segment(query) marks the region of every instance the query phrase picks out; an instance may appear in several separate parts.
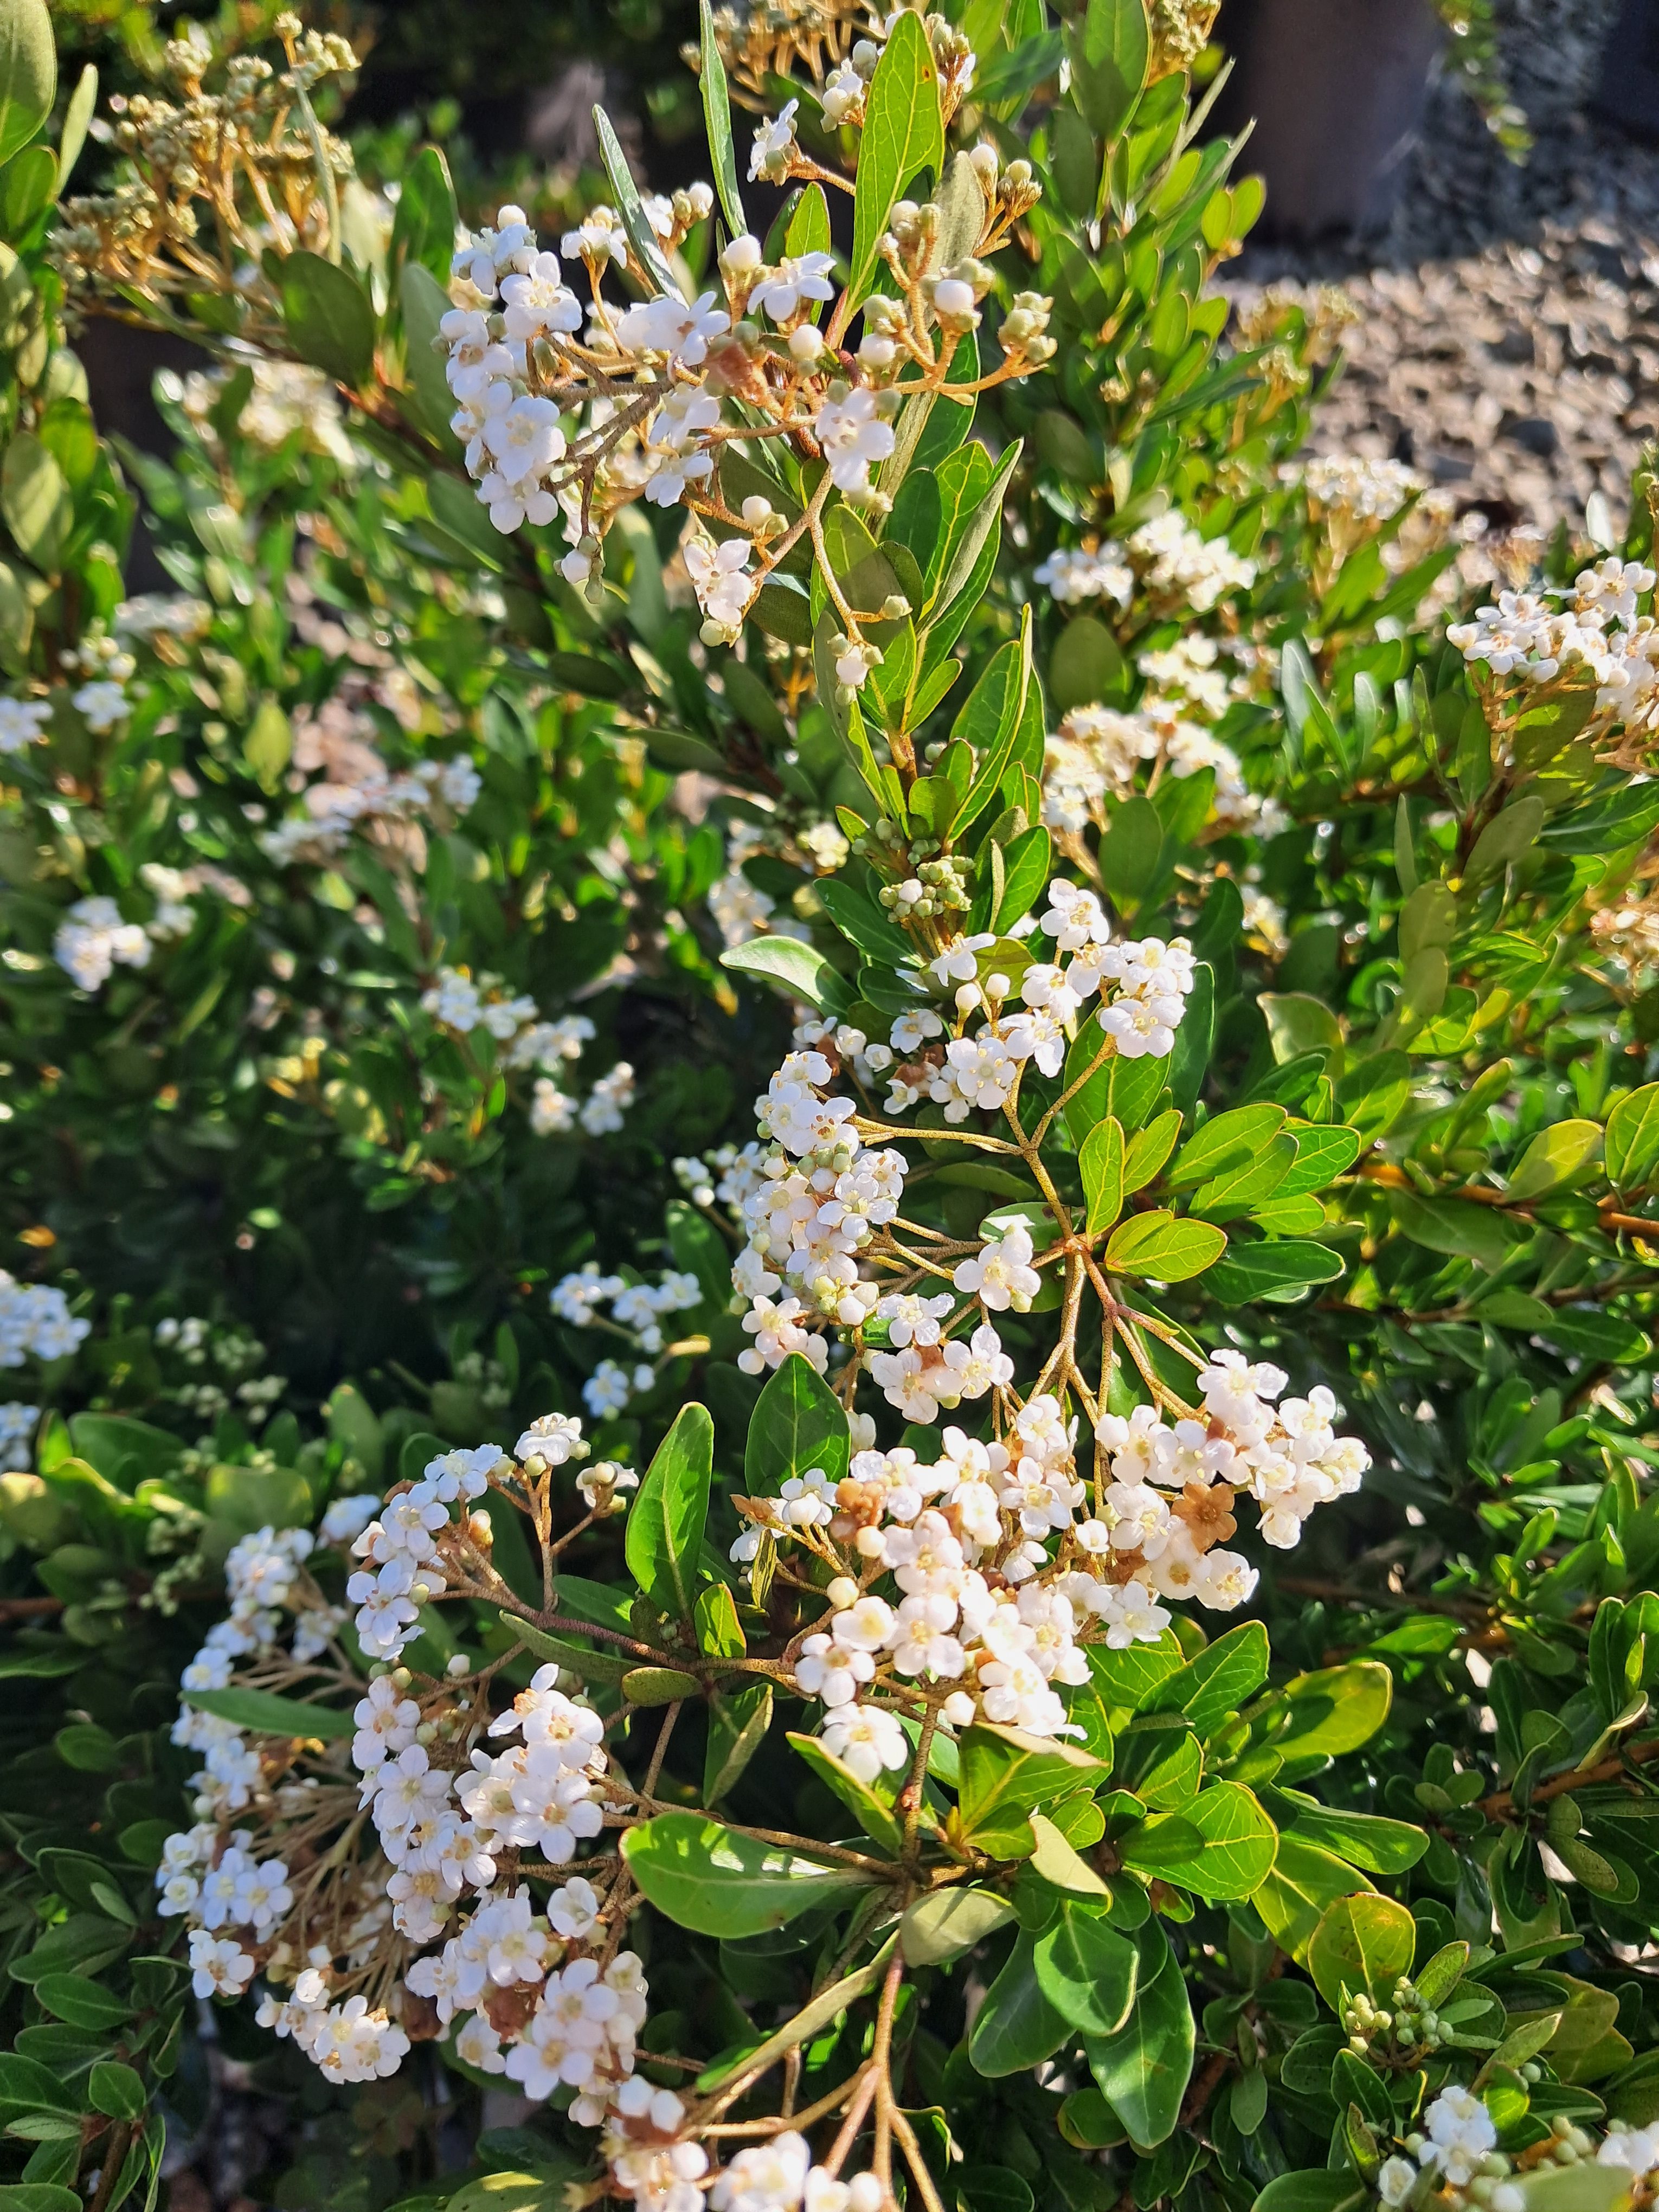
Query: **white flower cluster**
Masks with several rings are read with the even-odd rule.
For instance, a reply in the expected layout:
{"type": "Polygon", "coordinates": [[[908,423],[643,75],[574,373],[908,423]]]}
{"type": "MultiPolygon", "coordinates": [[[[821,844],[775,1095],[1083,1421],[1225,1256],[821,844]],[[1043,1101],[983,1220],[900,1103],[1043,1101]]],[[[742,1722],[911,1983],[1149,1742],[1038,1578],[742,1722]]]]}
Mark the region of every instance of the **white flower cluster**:
{"type": "Polygon", "coordinates": [[[70,1316],[64,1292],[52,1285],[18,1283],[9,1273],[0,1268],[0,1368],[18,1368],[31,1356],[46,1362],[73,1353],[90,1333],[91,1322],[70,1316]]]}
{"type": "MultiPolygon", "coordinates": [[[[347,1581],[346,1598],[359,1608],[354,1624],[362,1651],[374,1659],[393,1662],[419,1633],[418,1608],[443,1592],[449,1580],[441,1557],[440,1533],[452,1529],[451,1506],[470,1507],[488,1491],[489,1476],[502,1457],[499,1445],[489,1444],[453,1450],[429,1462],[421,1479],[393,1496],[380,1516],[370,1522],[353,1541],[352,1553],[368,1564],[347,1581]]],[[[464,1525],[474,1541],[489,1540],[489,1514],[470,1513],[464,1525]]]]}
{"type": "Polygon", "coordinates": [[[140,969],[149,963],[152,937],[142,923],[125,921],[114,898],[94,895],[76,901],[56,932],[53,946],[54,957],[81,989],[94,992],[107,981],[117,963],[140,969]]]}
{"type": "Polygon", "coordinates": [[[1138,527],[1127,540],[1128,552],[1139,568],[1146,591],[1196,613],[1210,612],[1229,592],[1248,588],[1256,580],[1257,562],[1233,552],[1224,538],[1206,539],[1174,508],[1138,527]]]}
{"type": "Polygon", "coordinates": [[[1233,749],[1182,713],[1182,703],[1148,693],[1135,708],[1124,710],[1090,703],[1073,708],[1062,720],[1059,731],[1047,740],[1043,785],[1044,819],[1053,830],[1076,836],[1090,826],[1105,827],[1107,800],[1125,798],[1134,789],[1138,769],[1155,764],[1178,779],[1208,769],[1215,777],[1212,820],[1221,831],[1248,830],[1264,838],[1276,834],[1286,819],[1276,803],[1250,792],[1233,749]]]}
{"type": "MultiPolygon", "coordinates": [[[[301,811],[260,836],[261,848],[277,866],[325,861],[345,849],[355,830],[361,829],[396,848],[419,853],[422,824],[440,804],[457,819],[467,814],[482,790],[482,777],[468,754],[459,752],[447,761],[421,760],[403,772],[394,771],[377,745],[378,726],[351,697],[362,686],[355,680],[309,715],[295,714],[290,787],[299,791],[301,811]]],[[[369,688],[394,708],[398,702],[395,687],[386,680],[369,688]]],[[[355,660],[359,647],[343,631],[329,642],[355,660]]]]}
{"type": "Polygon", "coordinates": [[[1651,615],[1638,615],[1638,602],[1655,587],[1655,570],[1612,556],[1577,575],[1572,586],[1501,592],[1495,605],[1480,607],[1474,621],[1449,626],[1447,635],[1468,662],[1482,664],[1498,677],[1516,676],[1531,684],[1587,677],[1596,684],[1596,712],[1649,731],[1659,717],[1659,631],[1651,615]]]}
{"type": "MultiPolygon", "coordinates": [[[[639,1959],[609,1941],[602,1893],[574,1871],[539,1909],[529,1889],[496,1885],[503,1854],[538,1872],[568,1865],[604,1826],[608,1765],[600,1716],[559,1687],[559,1669],[543,1665],[507,1711],[490,1717],[487,1698],[471,1696],[469,1663],[459,1656],[422,1706],[404,1669],[377,1665],[354,1712],[350,1786],[333,1751],[311,1750],[319,1772],[293,1777],[296,1741],[254,1738],[194,1707],[182,1714],[174,1741],[208,1751],[208,1770],[196,1778],[198,1826],[168,1839],[158,1877],[161,1913],[185,1920],[195,1993],[238,1995],[264,1970],[260,2024],[295,2040],[324,2073],[347,2082],[393,2074],[415,2035],[458,2021],[459,2055],[538,2100],[573,2088],[575,2121],[597,2126],[629,2078],[647,1997],[639,1959]],[[367,1810],[380,1850],[343,1862],[316,1847],[325,1832],[347,1824],[367,1810]],[[337,1884],[332,1907],[317,1903],[322,1881],[337,1884]]],[[[226,1565],[230,1615],[215,1627],[183,1678],[186,1693],[228,1686],[242,1667],[252,1685],[301,1675],[327,1646],[334,1678],[345,1608],[327,1607],[306,1569],[313,1543],[307,1531],[265,1529],[239,1542],[226,1565]],[[291,1665],[279,1639],[284,1612],[296,1621],[291,1665]]],[[[445,1455],[381,1507],[372,1497],[337,1500],[324,1518],[323,1536],[367,1559],[368,1648],[396,1652],[409,1628],[397,1608],[388,1631],[383,1579],[442,1586],[437,1549],[453,1504],[465,1510],[502,1455],[494,1446],[445,1455]]],[[[531,1480],[586,1454],[578,1421],[553,1413],[520,1436],[516,1450],[531,1480]]],[[[592,1473],[606,1497],[632,1475],[612,1468],[592,1473]]]]}
{"type": "Polygon", "coordinates": [[[582,1015],[542,1020],[534,1000],[527,995],[507,996],[496,978],[474,975],[466,969],[444,966],[421,1000],[422,1008],[437,1023],[461,1037],[482,1030],[504,1047],[500,1062],[509,1070],[539,1069],[530,1099],[530,1127],[537,1136],[565,1135],[579,1127],[590,1135],[613,1133],[623,1127],[623,1117],[636,1095],[633,1065],[621,1060],[595,1081],[584,1099],[564,1090],[550,1071],[577,1060],[596,1034],[592,1023],[582,1015]]]}
{"type": "Polygon", "coordinates": [[[899,1684],[949,1683],[940,1714],[954,1728],[981,1717],[1050,1737],[1068,1729],[1061,1689],[1088,1679],[1080,1642],[1099,1637],[1114,1648],[1158,1638],[1171,1619],[1165,1601],[1189,1601],[1228,1612],[1249,1601],[1258,1578],[1243,1557],[1222,1547],[1237,1528],[1231,1508],[1241,1492],[1257,1499],[1267,1540],[1287,1547],[1314,1506],[1357,1487],[1369,1459],[1361,1444],[1334,1434],[1329,1392],[1273,1407],[1286,1377],[1225,1352],[1200,1375],[1200,1415],[1168,1425],[1151,1407],[1101,1421],[1112,1478],[1093,1514],[1074,1468],[1075,1429],[1048,1392],[1018,1407],[1001,1441],[981,1442],[948,1427],[938,1462],[926,1465],[911,1449],[858,1450],[838,1485],[816,1468],[787,1480],[778,1496],[737,1501],[748,1524],[732,1556],[752,1564],[763,1541],[805,1543],[832,1570],[830,1625],[805,1639],[795,1670],[799,1689],[825,1705],[824,1744],[866,1781],[906,1765],[912,1747],[890,1701],[899,1684]],[[891,1574],[896,1596],[872,1589],[872,1578],[891,1574]]]}
{"type": "Polygon", "coordinates": [[[1035,582],[1047,588],[1058,605],[1071,605],[1095,598],[1112,599],[1121,607],[1127,607],[1133,595],[1135,580],[1133,568],[1121,557],[1120,550],[1109,544],[1097,548],[1059,549],[1047,556],[1033,571],[1035,582]]]}
{"type": "Polygon", "coordinates": [[[663,1350],[662,1317],[693,1309],[702,1301],[702,1290],[696,1276],[688,1271],[667,1271],[655,1285],[600,1271],[597,1262],[590,1261],[581,1269],[562,1277],[550,1293],[550,1305],[556,1316],[575,1327],[592,1328],[600,1320],[600,1308],[609,1306],[611,1324],[629,1333],[640,1351],[653,1357],[663,1350]]]}

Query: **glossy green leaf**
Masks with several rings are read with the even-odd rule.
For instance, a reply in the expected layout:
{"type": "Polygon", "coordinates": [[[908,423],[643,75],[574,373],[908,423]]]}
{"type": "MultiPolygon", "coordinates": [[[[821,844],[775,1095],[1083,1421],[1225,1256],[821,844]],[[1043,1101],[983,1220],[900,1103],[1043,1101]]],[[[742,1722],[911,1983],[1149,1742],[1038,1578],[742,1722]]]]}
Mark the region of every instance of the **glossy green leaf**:
{"type": "Polygon", "coordinates": [[[45,0],[5,0],[0,9],[0,163],[8,161],[37,135],[51,112],[56,95],[57,64],[52,22],[45,0]]]}
{"type": "Polygon", "coordinates": [[[605,110],[596,106],[592,113],[601,158],[614,198],[617,210],[635,257],[654,291],[678,299],[682,295],[643,205],[626,157],[605,110]]]}
{"type": "Polygon", "coordinates": [[[1605,1134],[1605,1163],[1609,1181],[1620,1190],[1635,1190],[1646,1183],[1659,1154],[1659,1083],[1643,1085],[1619,1102],[1607,1118],[1605,1134]]]}
{"type": "Polygon", "coordinates": [[[1106,1270],[1170,1284],[1188,1280],[1215,1264],[1229,1246],[1225,1231],[1211,1223],[1177,1217],[1165,1209],[1135,1215],[1120,1223],[1107,1243],[1103,1261],[1106,1270]]]}
{"type": "Polygon", "coordinates": [[[937,181],[944,168],[945,139],[936,64],[921,18],[902,14],[896,18],[867,92],[856,175],[848,296],[854,307],[865,298],[878,271],[878,242],[887,228],[891,207],[923,170],[930,170],[937,181]]]}
{"type": "Polygon", "coordinates": [[[1109,1769],[1096,1759],[1062,1743],[984,1723],[964,1729],[960,1741],[960,1781],[958,1808],[964,1836],[988,1851],[1021,1855],[1033,1848],[1026,1816],[1034,1809],[1045,1808],[1080,1790],[1095,1789],[1109,1779],[1109,1769]]]}
{"type": "Polygon", "coordinates": [[[847,1476],[851,1454],[850,1432],[842,1405],[810,1363],[800,1354],[789,1354],[769,1377],[752,1414],[745,1445],[744,1482],[750,1495],[775,1495],[785,1481],[819,1469],[835,1484],[847,1476]]]}
{"type": "Polygon", "coordinates": [[[1112,2036],[1125,2024],[1136,1992],[1139,1954],[1135,1942],[1115,1929],[1101,1912],[1070,1898],[1061,1906],[1057,1921],[1036,1941],[1034,1960],[1039,1985],[1050,2003],[1080,2033],[1099,2036],[1112,2036]]]}
{"type": "Polygon", "coordinates": [[[1087,1211],[1087,1231],[1092,1237],[1113,1226],[1122,1209],[1125,1180],[1125,1146],[1123,1131],[1115,1118],[1108,1117],[1088,1133],[1079,1158],[1087,1211]]]}
{"type": "Polygon", "coordinates": [[[635,1881],[648,1902],[678,1924],[696,1933],[732,1941],[778,1928],[820,1904],[838,1902],[867,1886],[856,1870],[827,1864],[784,1848],[762,1843],[697,1814],[676,1812],[659,1815],[626,1832],[621,1848],[635,1881]]]}
{"type": "Polygon", "coordinates": [[[770,1681],[751,1681],[740,1685],[728,1682],[709,1699],[702,1797],[704,1806],[714,1807],[734,1787],[764,1741],[772,1721],[774,1692],[770,1681]]]}
{"type": "Polygon", "coordinates": [[[1069,2021],[1042,1991],[1035,1966],[1035,1939],[1023,1932],[975,2014],[968,2039],[968,2056],[976,2072],[993,2079],[1025,2073],[1056,2051],[1073,2033],[1069,2021]]]}
{"type": "Polygon", "coordinates": [[[794,1751],[854,1814],[864,1832],[895,1858],[902,1854],[903,1844],[902,1829],[890,1803],[856,1776],[817,1738],[793,1731],[787,1739],[794,1751]]]}
{"type": "Polygon", "coordinates": [[[925,1894],[907,1910],[901,1923],[901,1942],[908,1964],[921,1966],[944,1963],[963,1954],[1014,1918],[1014,1909],[1006,1899],[993,1891],[968,1886],[954,1886],[925,1894]]]}
{"type": "Polygon", "coordinates": [[[440,147],[429,145],[422,147],[404,172],[393,221],[389,255],[395,270],[416,264],[425,269],[440,286],[447,286],[459,215],[447,162],[440,147]]]}
{"type": "Polygon", "coordinates": [[[1386,2003],[1396,1981],[1410,1971],[1417,1942],[1416,1924],[1408,1907],[1378,1894],[1358,1894],[1333,1903],[1323,1914],[1307,1948],[1307,1967],[1327,2004],[1337,2010],[1341,1989],[1368,1993],[1378,2002],[1386,2003]]]}
{"type": "Polygon", "coordinates": [[[349,270],[310,251],[298,250],[283,258],[278,265],[280,295],[287,332],[297,355],[343,385],[356,387],[367,382],[374,368],[375,323],[373,306],[361,283],[349,270]]]}
{"type": "Polygon", "coordinates": [[[712,11],[707,0],[701,0],[699,76],[702,106],[716,191],[733,237],[745,234],[749,229],[741,199],[733,143],[730,100],[725,70],[715,34],[712,11]]]}
{"type": "Polygon", "coordinates": [[[1195,2027],[1192,2006],[1176,1957],[1158,1923],[1153,1921],[1142,1956],[1139,1982],[1127,2021],[1114,2036],[1086,2039],[1085,2048],[1096,2084],[1122,2122],[1137,2149],[1152,2149],[1173,2134],[1191,2075],[1195,2046],[1195,2027]],[[1156,1962],[1148,1974],[1147,1951],[1156,1962]]]}
{"type": "Polygon", "coordinates": [[[1094,134],[1109,147],[1127,121],[1146,83],[1152,52],[1150,27],[1145,0],[1090,0],[1080,29],[1068,25],[1066,36],[1075,99],[1094,134]]]}
{"type": "Polygon", "coordinates": [[[704,1407],[693,1404],[683,1407],[654,1456],[628,1515],[625,1543],[626,1565],[645,1597],[659,1610],[690,1621],[693,1613],[711,1485],[714,1435],[712,1421],[704,1407]]]}
{"type": "Polygon", "coordinates": [[[1238,1784],[1223,1781],[1207,1786],[1178,1812],[1148,1822],[1124,1837],[1119,1847],[1125,1863],[1191,1890],[1211,1901],[1249,1898],[1273,1866],[1279,1840],[1273,1824],[1251,1791],[1238,1784]],[[1173,1850],[1159,1848],[1166,1834],[1177,1838],[1173,1850]]]}
{"type": "Polygon", "coordinates": [[[720,965],[733,971],[757,975],[781,985],[788,996],[803,999],[823,1012],[825,1008],[826,978],[835,975],[830,963],[810,945],[791,938],[762,936],[726,950],[720,957],[720,965]]]}

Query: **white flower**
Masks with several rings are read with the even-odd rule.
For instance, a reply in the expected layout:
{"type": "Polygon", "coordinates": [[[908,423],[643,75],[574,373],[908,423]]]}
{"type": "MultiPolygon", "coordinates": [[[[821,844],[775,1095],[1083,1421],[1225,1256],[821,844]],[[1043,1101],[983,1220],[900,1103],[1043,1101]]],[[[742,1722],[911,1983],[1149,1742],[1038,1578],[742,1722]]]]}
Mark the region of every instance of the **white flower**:
{"type": "Polygon", "coordinates": [[[783,325],[797,313],[805,302],[830,301],[835,291],[830,277],[835,264],[832,254],[823,252],[813,252],[794,258],[786,257],[775,269],[764,273],[750,294],[749,306],[752,311],[767,313],[776,324],[783,325]]]}
{"type": "Polygon", "coordinates": [[[836,489],[854,495],[869,490],[869,468],[888,458],[894,451],[895,435],[892,427],[878,416],[876,395],[866,387],[855,387],[839,399],[826,398],[812,427],[836,489]]]}
{"type": "Polygon", "coordinates": [[[793,99],[787,101],[775,118],[768,118],[754,131],[749,169],[750,180],[780,184],[786,178],[794,150],[794,118],[799,102],[793,99]]]}
{"type": "Polygon", "coordinates": [[[560,264],[553,252],[543,252],[536,254],[526,273],[508,276],[500,287],[505,307],[503,324],[507,338],[521,343],[545,332],[572,334],[581,329],[580,303],[563,283],[560,264]]]}
{"type": "Polygon", "coordinates": [[[896,1716],[883,1708],[855,1705],[836,1709],[827,1716],[820,1735],[826,1749],[842,1761],[857,1778],[868,1784],[875,1782],[883,1771],[902,1769],[910,1758],[910,1745],[896,1716]]]}
{"type": "Polygon", "coordinates": [[[629,252],[626,234],[614,210],[600,204],[592,210],[579,228],[562,234],[560,251],[567,257],[601,264],[607,258],[619,266],[625,266],[629,252]]]}
{"type": "Polygon", "coordinates": [[[956,1289],[977,1298],[989,1310],[1025,1311],[1041,1287],[1041,1279],[1030,1264],[1034,1251],[1030,1231],[1022,1224],[1011,1228],[1000,1242],[986,1243],[979,1254],[958,1263],[951,1278],[956,1289]]]}
{"type": "Polygon", "coordinates": [[[732,538],[716,546],[699,534],[687,539],[683,556],[702,610],[712,622],[732,630],[740,625],[753,589],[752,580],[744,572],[754,547],[746,538],[732,538]]]}
{"type": "Polygon", "coordinates": [[[68,918],[58,928],[54,939],[54,957],[82,990],[94,991],[107,980],[117,963],[137,969],[147,965],[151,950],[150,939],[142,925],[125,922],[114,899],[100,896],[81,899],[70,907],[68,918]]]}
{"type": "Polygon", "coordinates": [[[129,708],[125,689],[119,684],[96,680],[82,686],[73,694],[73,702],[94,733],[106,734],[127,715],[129,708]]]}
{"type": "Polygon", "coordinates": [[[254,1960],[232,1938],[216,1938],[206,1929],[193,1929],[189,1936],[189,1961],[193,1994],[201,1999],[218,1995],[240,1996],[254,1973],[254,1960]]]}
{"type": "Polygon", "coordinates": [[[23,701],[0,696],[0,757],[17,753],[33,743],[42,740],[51,715],[51,707],[46,701],[23,701]]]}
{"type": "Polygon", "coordinates": [[[574,1459],[586,1458],[591,1448],[582,1435],[581,1422],[575,1417],[557,1412],[538,1417],[519,1437],[514,1448],[514,1455],[522,1461],[535,1457],[555,1468],[574,1459]]]}

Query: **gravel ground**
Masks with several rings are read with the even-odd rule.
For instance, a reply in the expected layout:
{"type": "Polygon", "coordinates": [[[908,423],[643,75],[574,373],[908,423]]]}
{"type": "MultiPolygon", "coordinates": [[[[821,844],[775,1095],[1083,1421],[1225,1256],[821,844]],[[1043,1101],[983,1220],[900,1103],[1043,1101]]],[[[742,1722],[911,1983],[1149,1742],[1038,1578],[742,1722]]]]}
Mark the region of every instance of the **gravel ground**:
{"type": "Polygon", "coordinates": [[[1415,467],[1498,526],[1583,524],[1587,501],[1600,492],[1615,523],[1626,514],[1630,473],[1643,444],[1659,435],[1659,149],[1588,112],[1613,0],[1499,0],[1500,37],[1513,96],[1525,110],[1537,143],[1524,167],[1507,160],[1470,102],[1448,81],[1433,88],[1421,144],[1390,229],[1364,244],[1254,249],[1236,265],[1232,284],[1340,283],[1361,315],[1344,338],[1346,374],[1317,421],[1316,448],[1394,458],[1415,467]]]}

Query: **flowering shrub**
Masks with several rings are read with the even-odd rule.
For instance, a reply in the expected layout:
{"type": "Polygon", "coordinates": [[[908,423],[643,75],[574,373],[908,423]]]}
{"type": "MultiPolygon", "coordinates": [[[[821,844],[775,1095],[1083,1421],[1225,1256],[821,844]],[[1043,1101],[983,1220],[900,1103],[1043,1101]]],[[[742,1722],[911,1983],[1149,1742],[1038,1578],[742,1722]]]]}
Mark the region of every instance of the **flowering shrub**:
{"type": "Polygon", "coordinates": [[[67,689],[45,667],[13,704],[21,814],[37,845],[66,834],[30,952],[89,1036],[136,1038],[134,993],[166,980],[156,1048],[181,1049],[212,958],[257,944],[270,1052],[226,1042],[211,1110],[283,1132],[242,1231],[271,1251],[323,1153],[455,1328],[447,1380],[415,1374],[388,1331],[361,1393],[179,1285],[105,1333],[17,1293],[33,1401],[114,1401],[40,1427],[39,1469],[4,1493],[21,1621],[20,1656],[64,1704],[10,1771],[119,1771],[80,1859],[42,1812],[8,1815],[29,1874],[17,2055],[0,2061],[27,2212],[112,2211],[161,2156],[143,2100],[196,2003],[302,2108],[403,2148],[372,2180],[313,2142],[281,2186],[293,2205],[629,2200],[647,2212],[1028,2212],[1039,2190],[1073,2209],[1618,2212],[1652,2194],[1659,1870],[1651,1863],[1655,1118],[1650,531],[1641,498],[1623,548],[1466,544],[1427,487],[1393,470],[1294,458],[1342,313],[1270,295],[1231,311],[1212,285],[1260,204],[1189,103],[1200,12],[1098,0],[1079,16],[706,13],[697,57],[711,181],[647,196],[599,116],[606,196],[544,240],[519,207],[461,236],[441,158],[411,161],[393,215],[364,192],[310,98],[349,53],[284,21],[281,63],[174,48],[175,99],[128,105],[117,190],[65,209],[53,259],[70,301],[236,341],[232,375],[174,393],[181,459],[144,477],[192,611],[90,629],[67,689]],[[708,995],[670,1042],[729,1052],[752,1115],[635,1053],[675,970],[708,995]],[[142,1639],[179,1682],[122,1736],[84,1651],[120,1666],[142,1639]],[[133,793],[113,837],[33,729],[62,725],[133,793]],[[175,766],[193,825],[151,851],[175,766]],[[454,2110],[470,2164],[420,2114],[454,2110]]]}

